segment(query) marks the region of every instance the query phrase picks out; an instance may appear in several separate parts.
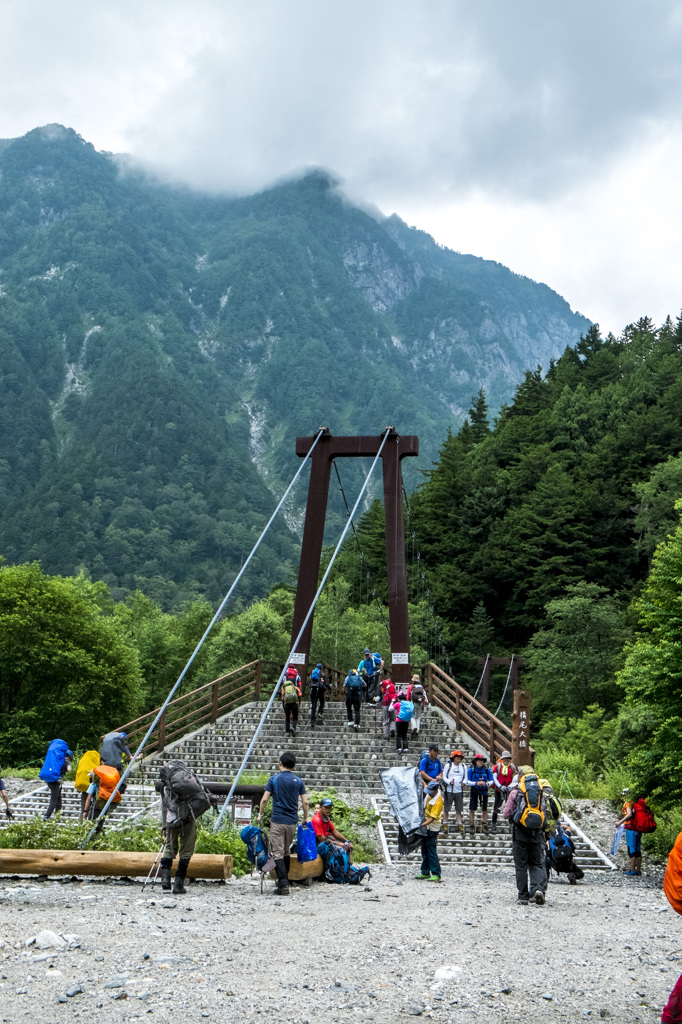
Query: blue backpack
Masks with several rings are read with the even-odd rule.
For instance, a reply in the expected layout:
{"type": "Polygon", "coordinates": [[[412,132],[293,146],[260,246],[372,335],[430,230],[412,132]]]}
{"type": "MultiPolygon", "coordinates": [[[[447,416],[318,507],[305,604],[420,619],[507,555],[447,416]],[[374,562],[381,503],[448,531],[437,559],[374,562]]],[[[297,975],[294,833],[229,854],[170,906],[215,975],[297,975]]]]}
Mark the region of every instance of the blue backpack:
{"type": "Polygon", "coordinates": [[[54,739],[49,745],[45,760],[38,776],[45,782],[49,783],[58,781],[61,777],[63,767],[67,756],[72,757],[72,753],[69,749],[66,741],[59,739],[54,739]]]}
{"type": "Polygon", "coordinates": [[[243,828],[240,833],[241,840],[245,843],[247,856],[250,864],[256,866],[260,871],[266,863],[269,857],[262,830],[256,826],[248,825],[243,828]]]}
{"type": "Polygon", "coordinates": [[[372,656],[372,660],[376,669],[380,668],[382,660],[381,654],[379,652],[375,652],[372,656]]]}
{"type": "Polygon", "coordinates": [[[318,845],[317,851],[324,863],[324,875],[326,880],[331,883],[356,885],[361,883],[370,872],[369,867],[357,868],[350,864],[349,854],[344,849],[325,841],[318,845]]]}
{"type": "Polygon", "coordinates": [[[397,719],[402,722],[410,721],[412,719],[414,712],[414,706],[411,701],[401,700],[400,704],[400,708],[397,715],[397,719]]]}
{"type": "Polygon", "coordinates": [[[311,683],[318,683],[320,680],[320,668],[315,667],[311,674],[311,683]]]}
{"type": "Polygon", "coordinates": [[[362,689],[363,685],[363,680],[361,676],[357,675],[350,675],[349,678],[349,690],[353,690],[362,689]]]}

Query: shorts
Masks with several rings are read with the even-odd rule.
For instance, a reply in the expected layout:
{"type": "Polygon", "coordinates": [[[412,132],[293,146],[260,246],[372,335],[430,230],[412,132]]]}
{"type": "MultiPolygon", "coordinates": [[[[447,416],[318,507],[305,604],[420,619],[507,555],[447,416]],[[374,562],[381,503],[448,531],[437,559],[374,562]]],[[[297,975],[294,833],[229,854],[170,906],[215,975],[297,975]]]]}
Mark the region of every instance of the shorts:
{"type": "Polygon", "coordinates": [[[0,792],[7,790],[4,782],[1,777],[0,780],[0,792]]]}
{"type": "Polygon", "coordinates": [[[479,802],[483,811],[487,811],[489,793],[488,789],[476,788],[472,787],[471,790],[469,807],[470,811],[476,811],[479,802]]]}
{"type": "Polygon", "coordinates": [[[463,792],[459,792],[457,793],[445,791],[443,795],[444,807],[444,812],[449,812],[454,803],[456,813],[461,813],[463,809],[463,792]]]}
{"type": "Polygon", "coordinates": [[[626,829],[625,834],[629,856],[632,857],[641,855],[641,833],[633,830],[626,829]]]}

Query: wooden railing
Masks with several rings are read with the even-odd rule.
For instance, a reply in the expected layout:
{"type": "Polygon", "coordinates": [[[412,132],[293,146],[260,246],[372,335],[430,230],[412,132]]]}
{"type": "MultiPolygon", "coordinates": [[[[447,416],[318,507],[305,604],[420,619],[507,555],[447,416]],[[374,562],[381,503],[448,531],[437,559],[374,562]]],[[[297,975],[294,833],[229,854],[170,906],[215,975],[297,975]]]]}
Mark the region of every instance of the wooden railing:
{"type": "Polygon", "coordinates": [[[435,664],[430,662],[426,667],[427,675],[429,700],[449,714],[455,721],[457,729],[466,732],[482,749],[487,750],[491,762],[496,761],[503,750],[512,750],[512,729],[493,715],[484,705],[480,703],[465,689],[435,664]]]}
{"type": "MultiPolygon", "coordinates": [[[[282,663],[259,659],[224,675],[171,701],[161,717],[144,750],[144,756],[162,752],[169,743],[208,724],[214,724],[218,719],[241,705],[254,701],[269,699],[282,671],[282,663]]],[[[117,728],[126,733],[130,749],[134,752],[159,712],[157,708],[117,728]]],[[[328,699],[335,700],[345,699],[342,687],[346,675],[339,670],[325,665],[324,672],[332,680],[332,688],[327,695],[328,699]]]]}

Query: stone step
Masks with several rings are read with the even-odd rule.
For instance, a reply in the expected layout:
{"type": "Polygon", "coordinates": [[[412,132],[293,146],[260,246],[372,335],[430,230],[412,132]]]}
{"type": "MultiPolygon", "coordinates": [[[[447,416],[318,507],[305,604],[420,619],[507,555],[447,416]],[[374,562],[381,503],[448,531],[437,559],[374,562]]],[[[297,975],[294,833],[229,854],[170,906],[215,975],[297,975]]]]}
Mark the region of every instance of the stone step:
{"type": "MultiPolygon", "coordinates": [[[[152,787],[131,784],[115,809],[115,815],[117,820],[130,819],[144,815],[160,816],[160,804],[158,796],[152,787]]],[[[27,821],[37,815],[43,816],[49,804],[49,790],[45,785],[9,800],[13,811],[15,822],[27,821]]],[[[80,792],[76,791],[72,782],[64,782],[62,792],[62,818],[76,820],[80,817],[81,809],[80,792]]],[[[4,827],[12,823],[3,815],[0,821],[0,827],[4,827]]]]}

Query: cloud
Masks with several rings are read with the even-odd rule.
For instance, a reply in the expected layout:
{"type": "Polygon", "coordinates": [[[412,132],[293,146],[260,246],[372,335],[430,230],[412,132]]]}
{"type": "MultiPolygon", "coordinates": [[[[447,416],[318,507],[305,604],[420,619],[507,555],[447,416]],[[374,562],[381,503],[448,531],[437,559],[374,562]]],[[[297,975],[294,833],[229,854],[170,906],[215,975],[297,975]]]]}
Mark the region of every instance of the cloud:
{"type": "MultiPolygon", "coordinates": [[[[576,0],[570,5],[547,4],[545,0],[490,0],[477,4],[456,0],[348,2],[334,5],[316,0],[253,0],[249,5],[231,0],[152,0],[94,4],[83,0],[5,0],[0,41],[0,136],[18,135],[44,122],[66,122],[100,148],[129,152],[158,171],[201,188],[244,194],[310,164],[329,167],[345,181],[347,190],[389,211],[415,211],[445,243],[481,253],[475,230],[463,229],[480,217],[488,224],[480,239],[492,255],[519,270],[507,232],[517,232],[519,261],[536,269],[539,261],[526,258],[528,236],[545,252],[547,270],[576,264],[587,242],[594,270],[589,283],[608,289],[609,241],[622,236],[610,190],[615,187],[639,231],[647,231],[642,214],[662,219],[660,241],[669,245],[663,197],[648,203],[646,182],[628,174],[628,165],[647,166],[657,182],[672,190],[671,202],[678,215],[674,184],[656,162],[662,136],[673,149],[680,138],[682,2],[671,0],[646,5],[637,0],[576,0]]],[[[551,285],[566,280],[566,296],[591,316],[594,288],[580,285],[577,275],[555,273],[551,285]]],[[[643,307],[652,286],[649,273],[637,275],[635,251],[624,278],[641,285],[643,307]]],[[[604,307],[623,305],[614,290],[604,307]]]]}

